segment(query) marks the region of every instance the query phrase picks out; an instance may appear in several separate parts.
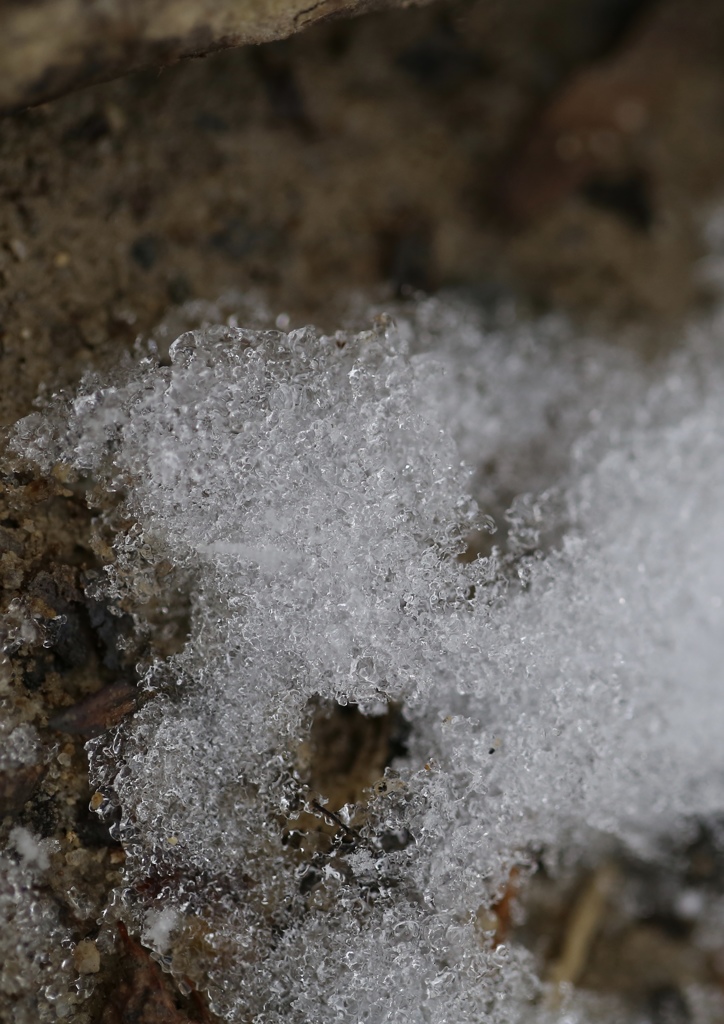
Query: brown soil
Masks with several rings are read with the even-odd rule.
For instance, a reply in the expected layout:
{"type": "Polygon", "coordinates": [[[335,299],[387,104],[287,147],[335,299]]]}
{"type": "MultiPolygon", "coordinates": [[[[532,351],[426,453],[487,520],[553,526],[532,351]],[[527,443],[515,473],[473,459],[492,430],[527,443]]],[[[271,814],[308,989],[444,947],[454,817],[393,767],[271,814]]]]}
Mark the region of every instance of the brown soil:
{"type": "MultiPolygon", "coordinates": [[[[681,315],[692,303],[691,265],[698,252],[694,202],[716,190],[724,161],[723,68],[695,55],[662,82],[658,71],[652,89],[667,93],[636,140],[634,166],[621,169],[622,180],[573,189],[532,223],[519,225],[505,214],[506,188],[542,112],[601,52],[615,62],[622,7],[609,0],[529,0],[521,9],[479,0],[383,14],[316,28],[284,43],[240,50],[99,86],[4,120],[0,137],[0,330],[2,337],[0,418],[8,424],[28,409],[39,389],[75,381],[87,367],[103,366],[154,325],[170,305],[193,297],[213,300],[228,288],[261,290],[272,309],[331,325],[350,290],[385,292],[464,286],[485,300],[509,291],[537,309],[564,308],[601,320],[641,320],[659,325],[681,315]]],[[[528,192],[541,187],[533,171],[525,180],[528,192]]],[[[576,116],[586,118],[585,91],[576,116]]]]}

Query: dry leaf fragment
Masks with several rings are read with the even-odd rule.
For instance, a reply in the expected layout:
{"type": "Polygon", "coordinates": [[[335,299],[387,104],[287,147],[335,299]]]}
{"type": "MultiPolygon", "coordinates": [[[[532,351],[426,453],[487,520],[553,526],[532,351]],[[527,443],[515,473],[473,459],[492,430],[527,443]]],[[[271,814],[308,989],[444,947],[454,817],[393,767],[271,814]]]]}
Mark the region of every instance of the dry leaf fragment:
{"type": "Polygon", "coordinates": [[[572,909],[560,953],[549,969],[549,980],[553,983],[547,1000],[551,1006],[557,1005],[563,986],[576,984],[585,967],[595,938],[603,923],[608,901],[619,879],[618,869],[612,863],[604,863],[593,873],[572,909]]]}

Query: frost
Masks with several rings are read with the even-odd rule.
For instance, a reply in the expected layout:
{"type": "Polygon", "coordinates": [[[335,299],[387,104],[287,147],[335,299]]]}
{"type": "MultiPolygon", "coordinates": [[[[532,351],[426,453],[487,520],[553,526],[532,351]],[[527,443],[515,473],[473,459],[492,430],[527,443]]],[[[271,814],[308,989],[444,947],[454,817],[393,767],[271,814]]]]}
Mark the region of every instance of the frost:
{"type": "Polygon", "coordinates": [[[10,715],[0,721],[0,771],[11,771],[19,767],[32,766],[40,761],[42,753],[42,747],[37,732],[33,727],[26,724],[16,724],[10,715]]]}
{"type": "Polygon", "coordinates": [[[162,954],[166,953],[170,946],[171,935],[179,923],[179,916],[176,911],[168,907],[160,910],[148,910],[145,919],[145,926],[141,934],[142,941],[153,949],[162,954]]]}
{"type": "Polygon", "coordinates": [[[10,830],[9,843],[19,854],[23,864],[27,866],[33,866],[42,871],[47,870],[51,864],[44,844],[25,828],[18,826],[10,830]]]}
{"type": "MultiPolygon", "coordinates": [[[[471,311],[431,301],[397,327],[383,316],[361,335],[210,327],[184,334],[170,348],[170,366],[147,358],[106,382],[90,379],[76,396],[19,424],[15,444],[47,468],[60,460],[120,495],[129,526],[118,536],[107,588],[135,587],[139,603],[149,595],[149,568],[167,559],[182,571],[192,590],[191,629],[183,652],[145,672],[149,698],[130,724],[88,744],[94,780],[122,810],[118,833],[128,853],[128,882],[115,908],[177,973],[206,991],[213,1009],[229,1021],[435,1022],[531,1021],[531,1001],[541,987],[533,957],[520,947],[492,944],[479,915],[494,908],[514,867],[525,875],[541,858],[552,873],[604,856],[616,843],[656,860],[664,834],[685,837],[693,819],[721,814],[724,633],[724,371],[720,321],[692,328],[686,348],[648,368],[624,351],[570,338],[559,320],[484,329],[471,311]],[[301,754],[319,703],[355,704],[367,715],[401,705],[410,728],[409,746],[365,805],[327,809],[305,782],[301,754]],[[309,831],[331,823],[335,834],[320,854],[305,853],[309,831]]],[[[584,1002],[564,1019],[586,1020],[598,1013],[584,1002]]]]}
{"type": "Polygon", "coordinates": [[[47,866],[47,855],[35,838],[26,829],[16,828],[11,832],[11,845],[18,849],[21,855],[19,863],[10,856],[0,856],[0,934],[2,938],[2,956],[0,960],[0,1018],[13,1024],[36,1024],[67,1018],[73,1005],[75,993],[71,991],[74,974],[67,957],[71,946],[69,929],[62,924],[57,904],[44,892],[37,871],[47,866]]]}

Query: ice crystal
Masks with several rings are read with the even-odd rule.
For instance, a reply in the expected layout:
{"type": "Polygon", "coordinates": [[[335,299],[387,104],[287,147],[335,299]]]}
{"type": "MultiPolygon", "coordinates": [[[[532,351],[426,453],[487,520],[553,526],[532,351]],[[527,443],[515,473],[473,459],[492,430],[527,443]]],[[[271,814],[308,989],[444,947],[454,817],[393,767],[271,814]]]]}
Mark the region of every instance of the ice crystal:
{"type": "Polygon", "coordinates": [[[26,724],[17,724],[10,715],[0,721],[0,771],[11,772],[23,767],[37,765],[41,759],[42,749],[37,731],[33,727],[26,724]]]}
{"type": "Polygon", "coordinates": [[[471,313],[429,302],[398,329],[385,317],[363,334],[256,331],[227,326],[188,332],[171,345],[169,366],[147,358],[106,383],[90,379],[74,398],[19,425],[16,444],[47,468],[60,460],[119,494],[134,525],[118,536],[108,590],[136,578],[138,599],[148,595],[152,565],[168,559],[182,570],[192,589],[191,629],[183,652],[145,672],[150,697],[131,722],[89,745],[92,773],[122,813],[118,833],[128,852],[128,885],[113,910],[208,995],[213,1009],[231,1022],[498,1022],[530,1019],[529,1002],[539,986],[532,957],[519,947],[493,945],[481,924],[480,910],[494,906],[514,865],[524,872],[542,856],[552,872],[621,842],[654,859],[661,835],[723,810],[720,739],[724,716],[721,675],[724,610],[724,421],[722,360],[701,330],[692,333],[686,351],[650,368],[607,346],[572,342],[559,322],[484,331],[471,313]],[[299,756],[319,702],[357,705],[368,716],[401,704],[410,727],[408,748],[364,806],[340,809],[333,846],[310,863],[291,840],[325,811],[306,787],[299,756]],[[469,544],[491,529],[494,514],[498,535],[471,558],[469,544]]]}
{"type": "Polygon", "coordinates": [[[70,957],[72,944],[69,930],[61,921],[58,907],[44,890],[43,875],[49,866],[47,846],[25,829],[17,827],[11,831],[7,852],[0,857],[0,934],[2,938],[2,956],[0,960],[0,1017],[9,1024],[28,1024],[49,1022],[68,1017],[75,1002],[72,985],[75,975],[70,957]]]}

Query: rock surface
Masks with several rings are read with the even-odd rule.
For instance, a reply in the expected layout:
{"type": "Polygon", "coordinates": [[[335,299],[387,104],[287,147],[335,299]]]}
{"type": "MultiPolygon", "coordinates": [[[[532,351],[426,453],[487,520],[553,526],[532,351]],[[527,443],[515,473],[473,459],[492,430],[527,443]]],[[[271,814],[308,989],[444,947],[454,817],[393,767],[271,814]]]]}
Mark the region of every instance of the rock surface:
{"type": "MultiPolygon", "coordinates": [[[[0,64],[4,71],[0,87],[0,112],[9,112],[31,106],[92,83],[107,80],[144,66],[167,65],[186,57],[199,57],[216,50],[286,37],[321,19],[389,5],[389,0],[213,0],[152,0],[110,0],[89,4],[83,0],[42,0],[32,3],[9,3],[0,14],[0,64]]],[[[397,6],[409,6],[405,0],[397,6]]]]}

